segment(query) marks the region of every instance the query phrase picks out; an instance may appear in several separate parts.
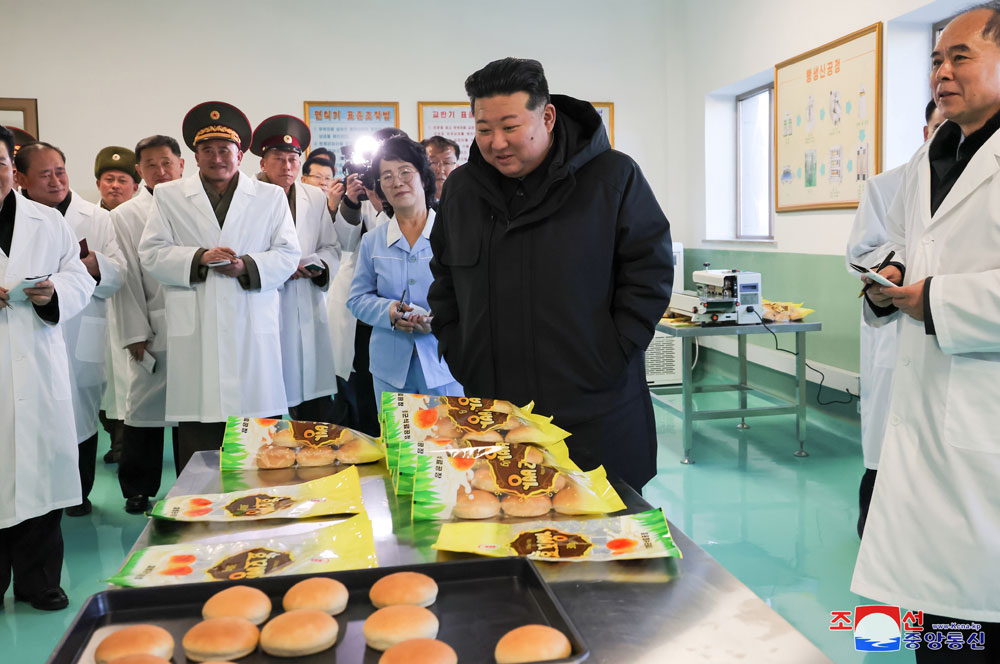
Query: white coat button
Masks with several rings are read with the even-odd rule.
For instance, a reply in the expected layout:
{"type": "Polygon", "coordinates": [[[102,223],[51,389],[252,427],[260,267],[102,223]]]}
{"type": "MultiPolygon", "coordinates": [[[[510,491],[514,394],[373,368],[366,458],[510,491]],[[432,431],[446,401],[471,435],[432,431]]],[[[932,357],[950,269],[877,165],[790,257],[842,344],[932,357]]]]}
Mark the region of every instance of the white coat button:
{"type": "Polygon", "coordinates": [[[408,282],[411,285],[415,284],[415,279],[409,279],[408,282]]]}
{"type": "Polygon", "coordinates": [[[932,243],[933,242],[933,238],[929,236],[928,236],[923,239],[923,243],[928,245],[932,243]]]}
{"type": "Polygon", "coordinates": [[[409,259],[408,259],[410,263],[414,263],[416,261],[416,257],[414,256],[410,256],[409,259]]]}
{"type": "Polygon", "coordinates": [[[900,417],[896,415],[892,415],[890,419],[891,424],[894,426],[898,426],[901,422],[901,421],[900,417]]]}
{"type": "Polygon", "coordinates": [[[902,364],[905,366],[909,366],[911,362],[909,358],[908,357],[904,357],[902,360],[902,364]]]}

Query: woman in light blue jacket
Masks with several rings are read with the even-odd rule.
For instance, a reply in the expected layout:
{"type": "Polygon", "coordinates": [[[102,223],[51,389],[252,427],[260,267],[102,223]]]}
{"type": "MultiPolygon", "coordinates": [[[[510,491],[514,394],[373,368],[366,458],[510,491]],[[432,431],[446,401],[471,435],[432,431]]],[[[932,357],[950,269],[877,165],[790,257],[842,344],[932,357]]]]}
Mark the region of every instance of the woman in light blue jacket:
{"type": "Polygon", "coordinates": [[[437,340],[431,332],[427,293],[433,279],[429,266],[432,253],[429,240],[435,213],[430,207],[435,191],[435,179],[423,147],[409,138],[401,136],[387,140],[374,157],[375,191],[384,202],[384,208],[391,220],[364,235],[360,248],[357,265],[348,300],[348,308],[357,318],[373,327],[370,345],[370,367],[374,385],[374,397],[381,411],[381,395],[382,391],[457,396],[464,395],[462,386],[454,380],[444,360],[438,358],[437,340]]]}

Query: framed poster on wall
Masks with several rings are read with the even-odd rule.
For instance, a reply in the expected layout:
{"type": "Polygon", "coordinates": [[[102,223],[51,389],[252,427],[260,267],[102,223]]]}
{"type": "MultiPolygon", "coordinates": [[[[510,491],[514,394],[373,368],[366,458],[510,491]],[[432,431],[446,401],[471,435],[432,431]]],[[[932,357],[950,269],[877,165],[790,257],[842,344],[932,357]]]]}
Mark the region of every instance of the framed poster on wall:
{"type": "Polygon", "coordinates": [[[805,210],[856,208],[868,179],[881,171],[881,67],[882,23],[877,23],[776,65],[774,73],[774,179],[776,212],[805,210]]]}
{"type": "Polygon", "coordinates": [[[371,134],[384,127],[399,127],[398,102],[342,102],[304,101],[305,120],[311,131],[311,149],[323,147],[332,151],[336,156],[339,167],[343,165],[341,147],[347,145],[353,145],[358,138],[371,134]]]}
{"type": "Polygon", "coordinates": [[[18,128],[38,138],[37,100],[30,98],[0,98],[0,125],[18,128]]]}
{"type": "Polygon", "coordinates": [[[418,140],[423,140],[432,136],[438,135],[454,141],[459,145],[461,153],[458,161],[460,165],[467,161],[470,147],[475,137],[475,123],[469,102],[430,102],[418,102],[418,140]]]}
{"type": "Polygon", "coordinates": [[[604,124],[612,149],[615,144],[614,135],[614,102],[591,102],[592,105],[599,114],[604,124]]]}

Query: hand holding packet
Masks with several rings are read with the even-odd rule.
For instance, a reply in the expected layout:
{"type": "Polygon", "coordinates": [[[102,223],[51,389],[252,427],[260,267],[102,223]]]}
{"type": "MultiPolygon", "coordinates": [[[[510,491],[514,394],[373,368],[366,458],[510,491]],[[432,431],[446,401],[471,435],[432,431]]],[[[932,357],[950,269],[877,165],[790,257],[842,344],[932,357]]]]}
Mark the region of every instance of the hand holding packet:
{"type": "Polygon", "coordinates": [[[29,288],[31,288],[36,284],[48,279],[51,275],[46,275],[23,278],[19,283],[8,290],[8,302],[20,302],[28,300],[28,296],[24,291],[29,288]]]}

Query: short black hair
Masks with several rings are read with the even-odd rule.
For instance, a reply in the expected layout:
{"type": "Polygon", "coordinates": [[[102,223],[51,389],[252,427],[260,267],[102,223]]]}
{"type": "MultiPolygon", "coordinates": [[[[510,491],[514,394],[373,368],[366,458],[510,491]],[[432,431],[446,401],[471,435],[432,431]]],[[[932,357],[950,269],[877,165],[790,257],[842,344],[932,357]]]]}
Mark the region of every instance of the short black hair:
{"type": "Polygon", "coordinates": [[[0,124],[0,141],[7,146],[8,159],[13,160],[14,156],[14,136],[12,132],[4,126],[0,124]]]}
{"type": "Polygon", "coordinates": [[[335,165],[336,163],[336,156],[332,151],[326,148],[321,147],[310,150],[306,163],[308,163],[316,159],[323,159],[328,161],[335,165]]]}
{"type": "Polygon", "coordinates": [[[15,167],[17,171],[23,174],[27,174],[34,154],[46,149],[55,150],[60,156],[65,166],[66,160],[65,155],[61,149],[49,143],[40,141],[22,146],[15,157],[15,167]]]}
{"type": "Polygon", "coordinates": [[[382,189],[378,171],[382,160],[395,160],[407,162],[415,167],[421,180],[428,209],[433,206],[436,187],[436,179],[423,146],[404,135],[385,140],[372,158],[372,169],[375,180],[375,192],[383,202],[389,216],[393,215],[392,209],[389,205],[382,189]]]}
{"type": "Polygon", "coordinates": [[[550,103],[548,84],[541,63],[533,59],[522,59],[509,57],[491,62],[468,77],[465,82],[465,89],[473,109],[477,98],[501,95],[509,95],[519,92],[525,92],[529,95],[527,110],[537,110],[540,106],[550,103]]]}
{"type": "Polygon", "coordinates": [[[426,148],[432,146],[438,150],[443,151],[449,148],[451,148],[454,152],[456,159],[460,159],[461,150],[460,146],[455,141],[439,135],[435,135],[421,141],[421,144],[426,148]]]}
{"type": "Polygon", "coordinates": [[[931,118],[937,107],[933,99],[931,99],[928,103],[925,108],[925,124],[930,124],[931,118]]]}
{"type": "Polygon", "coordinates": [[[302,174],[306,176],[311,175],[311,168],[314,164],[316,165],[329,167],[333,173],[336,173],[335,163],[328,158],[326,154],[320,154],[318,155],[310,153],[310,156],[307,158],[302,167],[302,174]]]}
{"type": "Polygon", "coordinates": [[[409,138],[407,132],[395,127],[384,127],[373,132],[373,138],[381,143],[395,137],[402,137],[409,138]]]}
{"type": "Polygon", "coordinates": [[[135,160],[137,164],[141,161],[141,154],[144,149],[158,147],[168,147],[175,156],[181,157],[181,152],[179,144],[177,140],[171,137],[164,135],[154,135],[142,139],[137,143],[134,152],[135,156],[135,160]]]}

